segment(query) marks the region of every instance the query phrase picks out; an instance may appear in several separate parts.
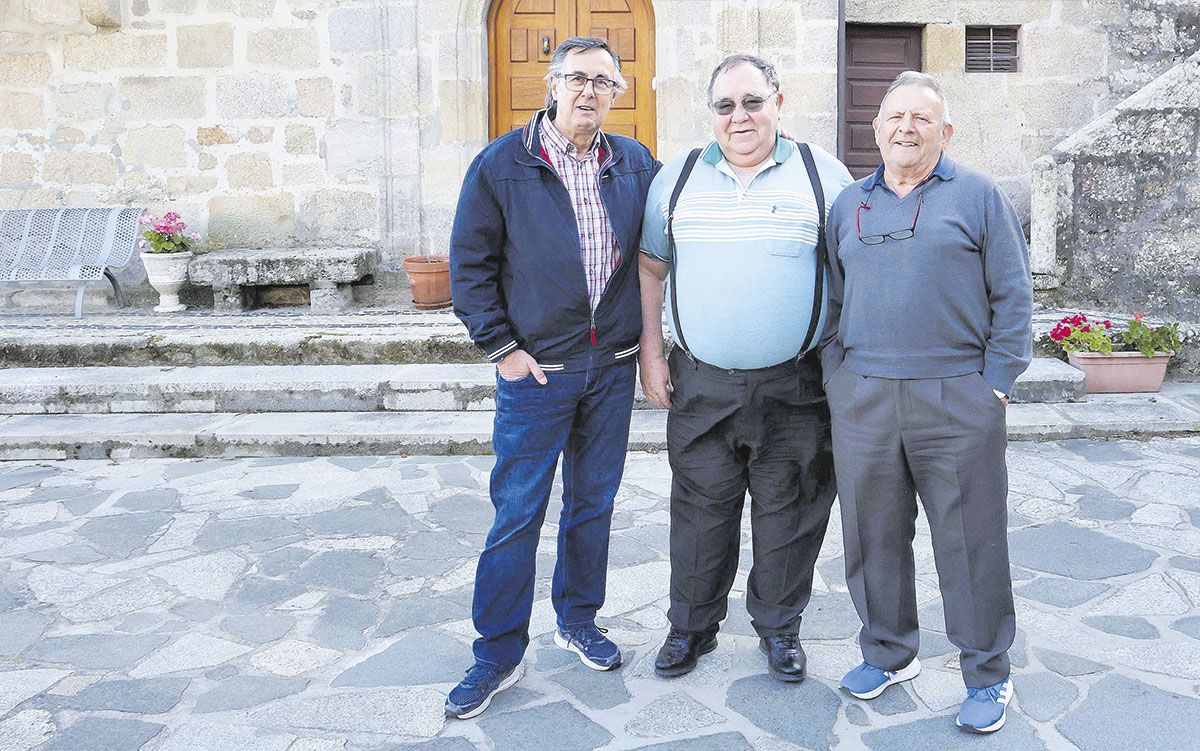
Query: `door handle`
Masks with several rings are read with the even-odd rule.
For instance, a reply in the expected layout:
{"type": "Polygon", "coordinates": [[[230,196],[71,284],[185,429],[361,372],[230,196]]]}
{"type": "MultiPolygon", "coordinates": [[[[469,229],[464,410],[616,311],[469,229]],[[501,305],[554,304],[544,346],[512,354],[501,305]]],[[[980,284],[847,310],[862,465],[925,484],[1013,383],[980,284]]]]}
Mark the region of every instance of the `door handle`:
{"type": "Polygon", "coordinates": [[[541,40],[541,50],[542,54],[549,54],[551,51],[551,37],[548,35],[544,35],[541,40]]]}

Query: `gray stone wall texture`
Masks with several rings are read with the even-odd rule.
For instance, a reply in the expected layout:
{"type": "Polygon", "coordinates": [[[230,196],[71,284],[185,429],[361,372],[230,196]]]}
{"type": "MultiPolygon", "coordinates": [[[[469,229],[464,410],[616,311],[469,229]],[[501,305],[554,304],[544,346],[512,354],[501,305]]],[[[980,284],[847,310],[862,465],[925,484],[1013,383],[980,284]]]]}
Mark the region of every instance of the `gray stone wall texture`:
{"type": "MultiPolygon", "coordinates": [[[[488,138],[487,0],[0,0],[0,207],[144,205],[157,214],[173,209],[220,247],[366,247],[379,250],[381,287],[397,283],[399,260],[406,255],[446,252],[462,175],[488,138]]],[[[952,103],[957,130],[952,155],[1000,179],[1024,218],[1032,214],[1030,166],[1064,140],[1200,48],[1200,0],[844,0],[847,22],[922,24],[924,68],[942,79],[952,103]],[[1020,25],[1021,65],[1014,73],[965,73],[965,28],[975,24],[1020,25]]],[[[654,0],[659,157],[666,160],[711,137],[704,91],[710,69],[727,52],[754,51],[778,63],[787,97],[782,121],[793,133],[833,151],[837,148],[838,0],[654,0]]],[[[1034,262],[1040,286],[1054,286],[1062,268],[1112,275],[1111,267],[1078,258],[1055,238],[1034,262]]],[[[1097,280],[1097,288],[1120,287],[1126,279],[1097,280]]],[[[141,268],[132,268],[122,278],[136,283],[141,268]]]]}
{"type": "Polygon", "coordinates": [[[1034,166],[1035,184],[1044,185],[1045,215],[1035,217],[1034,255],[1046,257],[1045,245],[1052,242],[1062,285],[1055,294],[1059,303],[1200,321],[1200,58],[1200,51],[1173,67],[1087,127],[1061,143],[1034,166]]]}

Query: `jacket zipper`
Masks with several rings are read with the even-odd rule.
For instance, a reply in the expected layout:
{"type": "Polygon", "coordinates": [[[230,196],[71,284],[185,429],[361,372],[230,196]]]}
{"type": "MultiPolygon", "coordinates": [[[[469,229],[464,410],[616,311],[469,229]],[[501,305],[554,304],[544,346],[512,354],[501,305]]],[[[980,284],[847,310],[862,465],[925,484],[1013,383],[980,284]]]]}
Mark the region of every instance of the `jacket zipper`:
{"type": "MultiPolygon", "coordinates": [[[[597,346],[598,341],[594,310],[589,311],[590,342],[592,346],[597,346]]],[[[530,152],[533,157],[546,166],[565,189],[567,188],[565,183],[551,164],[539,155],[533,154],[530,152]]],[[[608,177],[608,175],[602,167],[600,173],[598,182],[608,177]]],[[[603,196],[601,191],[600,198],[603,205],[603,196]]],[[[607,214],[607,207],[605,204],[605,210],[607,214]]],[[[589,309],[591,308],[589,299],[589,309]]]]}

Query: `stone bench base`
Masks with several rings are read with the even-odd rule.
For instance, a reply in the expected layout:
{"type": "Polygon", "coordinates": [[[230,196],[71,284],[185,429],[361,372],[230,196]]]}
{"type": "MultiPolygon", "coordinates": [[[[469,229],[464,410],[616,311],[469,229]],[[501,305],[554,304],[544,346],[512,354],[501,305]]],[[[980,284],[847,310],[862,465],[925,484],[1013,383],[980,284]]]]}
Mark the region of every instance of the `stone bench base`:
{"type": "Polygon", "coordinates": [[[309,307],[312,312],[338,312],[351,307],[353,299],[351,285],[374,273],[375,253],[372,248],[265,248],[261,249],[224,249],[196,257],[189,265],[189,279],[192,285],[212,286],[215,310],[226,312],[243,311],[246,307],[246,287],[275,286],[307,286],[309,290],[309,307]]]}

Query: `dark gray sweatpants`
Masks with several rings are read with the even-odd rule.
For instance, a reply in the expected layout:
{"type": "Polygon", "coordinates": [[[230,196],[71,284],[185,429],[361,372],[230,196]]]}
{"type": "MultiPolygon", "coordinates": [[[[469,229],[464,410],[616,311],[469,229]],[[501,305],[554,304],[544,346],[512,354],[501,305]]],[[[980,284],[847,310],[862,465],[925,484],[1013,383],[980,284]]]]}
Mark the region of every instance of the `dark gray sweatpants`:
{"type": "Polygon", "coordinates": [[[897,671],[918,655],[918,633],[913,546],[918,494],[928,518],[949,640],[959,648],[963,679],[968,688],[988,687],[1007,678],[1010,668],[1007,652],[1016,634],[1007,542],[1007,489],[1005,408],[979,373],[936,379],[893,380],[858,375],[842,367],[826,383],[832,419],[834,457],[843,524],[848,589],[863,625],[859,640],[865,661],[878,668],[897,671]]]}
{"type": "Polygon", "coordinates": [[[692,360],[677,347],[668,359],[674,389],[667,427],[667,442],[672,473],[670,546],[671,574],[669,619],[673,627],[694,632],[715,630],[727,614],[727,598],[738,567],[742,511],[746,493],[750,492],[753,560],[747,583],[747,609],[759,636],[798,632],[802,612],[811,597],[814,564],[821,546],[835,493],[829,415],[815,353],[798,361],[756,370],[725,370],[692,360]]]}

